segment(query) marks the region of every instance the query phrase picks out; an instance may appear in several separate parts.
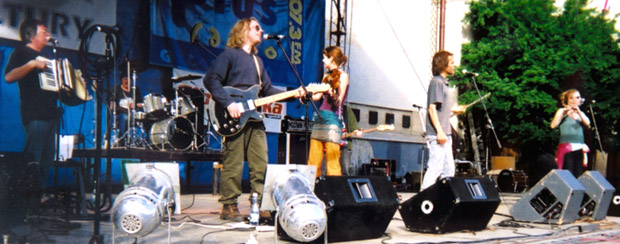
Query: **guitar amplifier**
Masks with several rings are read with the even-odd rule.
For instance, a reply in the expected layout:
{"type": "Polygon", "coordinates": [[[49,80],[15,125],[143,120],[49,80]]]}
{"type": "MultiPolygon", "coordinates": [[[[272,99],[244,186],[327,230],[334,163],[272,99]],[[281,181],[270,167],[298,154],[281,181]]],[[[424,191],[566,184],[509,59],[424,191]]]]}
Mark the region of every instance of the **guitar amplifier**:
{"type": "Polygon", "coordinates": [[[360,172],[360,175],[371,176],[376,175],[380,175],[389,177],[389,179],[394,180],[395,178],[396,160],[390,159],[384,159],[372,158],[369,164],[362,164],[362,172],[360,172]]]}
{"type": "MultiPolygon", "coordinates": [[[[281,127],[281,131],[284,133],[288,132],[289,133],[305,133],[306,126],[305,125],[305,121],[303,120],[298,119],[284,118],[286,119],[282,120],[281,127]]],[[[311,132],[313,125],[313,121],[309,121],[309,126],[308,131],[311,132]]]]}

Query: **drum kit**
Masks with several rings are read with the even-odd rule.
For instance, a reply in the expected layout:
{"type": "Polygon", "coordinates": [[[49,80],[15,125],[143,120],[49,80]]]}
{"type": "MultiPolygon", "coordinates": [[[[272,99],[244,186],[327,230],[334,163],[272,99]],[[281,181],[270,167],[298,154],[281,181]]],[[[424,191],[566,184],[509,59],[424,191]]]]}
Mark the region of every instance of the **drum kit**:
{"type": "MultiPolygon", "coordinates": [[[[160,94],[151,93],[143,97],[143,104],[138,104],[137,109],[131,108],[128,113],[132,115],[129,120],[129,126],[126,132],[119,137],[115,138],[114,143],[112,147],[142,148],[156,150],[171,150],[184,151],[191,150],[198,151],[200,147],[205,144],[201,134],[199,123],[202,123],[202,112],[198,103],[204,99],[202,91],[194,87],[185,85],[179,85],[175,90],[175,95],[174,100],[170,101],[160,94]]],[[[185,80],[197,79],[201,76],[189,75],[177,78],[173,78],[173,82],[179,82],[185,80]]]]}

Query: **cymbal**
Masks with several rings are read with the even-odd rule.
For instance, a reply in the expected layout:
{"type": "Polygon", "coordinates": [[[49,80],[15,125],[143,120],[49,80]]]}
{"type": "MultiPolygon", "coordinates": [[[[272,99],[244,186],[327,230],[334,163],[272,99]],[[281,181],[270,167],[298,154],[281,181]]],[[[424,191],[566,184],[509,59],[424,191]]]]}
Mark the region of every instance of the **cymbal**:
{"type": "Polygon", "coordinates": [[[189,96],[192,98],[199,97],[203,97],[203,93],[201,92],[200,91],[198,87],[195,87],[187,85],[179,85],[178,88],[177,88],[181,95],[182,94],[188,96],[189,96]]]}
{"type": "Polygon", "coordinates": [[[185,84],[181,84],[177,86],[177,89],[183,90],[188,89],[194,90],[198,90],[200,88],[190,85],[185,84]]]}
{"type": "Polygon", "coordinates": [[[177,77],[173,77],[171,78],[172,82],[179,82],[187,80],[194,80],[202,78],[202,76],[194,75],[188,74],[190,75],[181,76],[177,77]]]}

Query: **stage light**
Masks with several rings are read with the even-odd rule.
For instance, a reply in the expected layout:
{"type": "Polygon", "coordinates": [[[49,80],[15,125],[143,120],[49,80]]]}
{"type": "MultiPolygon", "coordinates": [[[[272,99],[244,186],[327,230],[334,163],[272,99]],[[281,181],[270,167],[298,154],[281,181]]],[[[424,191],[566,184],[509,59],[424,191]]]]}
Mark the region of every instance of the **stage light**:
{"type": "Polygon", "coordinates": [[[174,208],[174,192],[171,178],[164,172],[151,166],[138,172],[131,180],[128,188],[121,192],[115,200],[112,211],[112,216],[115,227],[124,233],[132,237],[142,237],[152,232],[162,221],[165,214],[170,215],[174,208]]]}
{"type": "Polygon", "coordinates": [[[272,194],[272,200],[278,208],[278,222],[286,234],[293,239],[302,242],[307,242],[314,241],[324,233],[326,228],[326,216],[324,203],[314,194],[310,183],[305,175],[294,169],[284,173],[279,174],[273,183],[272,194]]]}

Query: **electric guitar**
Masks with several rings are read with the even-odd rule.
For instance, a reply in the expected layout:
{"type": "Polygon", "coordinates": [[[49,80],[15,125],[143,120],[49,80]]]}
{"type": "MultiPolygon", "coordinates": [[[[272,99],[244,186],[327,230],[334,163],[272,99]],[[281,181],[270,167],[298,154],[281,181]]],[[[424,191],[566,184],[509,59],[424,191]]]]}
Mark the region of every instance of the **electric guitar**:
{"type": "Polygon", "coordinates": [[[464,106],[466,107],[463,108],[467,109],[475,104],[488,97],[492,93],[488,93],[483,96],[464,106]]]}
{"type": "MultiPolygon", "coordinates": [[[[372,128],[361,130],[362,133],[365,133],[375,131],[387,131],[387,130],[391,131],[395,130],[395,126],[392,124],[388,124],[390,125],[383,124],[385,125],[380,125],[374,128],[372,128]]],[[[355,132],[351,132],[343,134],[342,138],[344,139],[346,138],[353,137],[358,133],[354,131],[355,132]]]]}
{"type": "MultiPolygon", "coordinates": [[[[240,89],[228,86],[223,87],[227,94],[231,97],[241,113],[241,117],[236,119],[230,116],[226,107],[212,100],[209,104],[209,114],[211,119],[214,120],[213,126],[216,132],[221,136],[226,137],[235,135],[244,128],[245,124],[249,121],[261,121],[265,116],[256,109],[264,105],[286,99],[297,95],[297,90],[288,91],[266,97],[258,98],[258,94],[260,89],[260,85],[254,85],[245,90],[240,89]]],[[[325,92],[330,89],[330,85],[325,83],[320,84],[311,84],[306,87],[308,92],[317,93],[325,92]]]]}
{"type": "MultiPolygon", "coordinates": [[[[361,130],[362,133],[365,133],[375,131],[384,131],[388,130],[393,131],[395,128],[393,124],[387,125],[383,124],[385,125],[380,125],[374,128],[364,129],[366,130],[361,130]]],[[[357,134],[354,130],[353,132],[345,133],[343,133],[341,143],[340,141],[340,146],[343,147],[347,146],[348,144],[348,140],[344,140],[351,137],[355,137],[356,133],[357,134]]],[[[344,131],[342,132],[346,132],[346,128],[342,130],[344,131]]]]}

